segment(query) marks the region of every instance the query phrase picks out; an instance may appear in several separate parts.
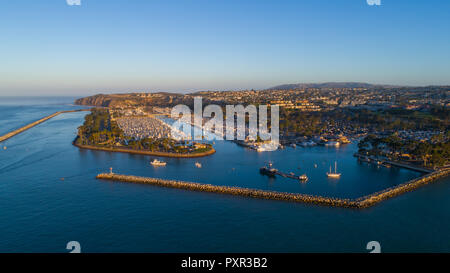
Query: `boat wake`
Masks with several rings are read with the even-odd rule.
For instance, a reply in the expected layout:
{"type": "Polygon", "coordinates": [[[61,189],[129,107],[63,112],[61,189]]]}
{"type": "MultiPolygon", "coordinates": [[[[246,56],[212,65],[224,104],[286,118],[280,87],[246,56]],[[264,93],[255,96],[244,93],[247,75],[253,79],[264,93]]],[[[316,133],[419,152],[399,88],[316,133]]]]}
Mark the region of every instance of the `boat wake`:
{"type": "Polygon", "coordinates": [[[52,158],[64,152],[59,152],[50,154],[43,156],[35,157],[35,155],[42,155],[42,151],[38,151],[31,154],[32,155],[27,155],[16,161],[1,167],[0,168],[0,174],[3,174],[9,172],[38,163],[52,158]]]}

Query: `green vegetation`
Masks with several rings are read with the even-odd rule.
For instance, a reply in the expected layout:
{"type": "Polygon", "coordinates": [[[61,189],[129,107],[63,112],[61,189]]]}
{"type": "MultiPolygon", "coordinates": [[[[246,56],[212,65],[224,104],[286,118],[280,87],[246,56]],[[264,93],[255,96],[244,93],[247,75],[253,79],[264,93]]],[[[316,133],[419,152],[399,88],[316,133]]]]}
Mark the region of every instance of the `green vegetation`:
{"type": "Polygon", "coordinates": [[[433,140],[427,141],[404,140],[395,134],[385,137],[380,137],[373,135],[369,135],[358,144],[360,154],[385,157],[391,160],[398,161],[405,161],[427,167],[438,167],[450,164],[450,142],[445,136],[441,135],[433,137],[443,140],[442,142],[433,142],[433,140]]]}
{"type": "Polygon", "coordinates": [[[136,139],[125,135],[116,122],[112,120],[109,110],[103,109],[93,109],[91,114],[86,115],[84,124],[78,128],[78,135],[74,142],[79,145],[84,145],[108,148],[124,148],[139,151],[158,152],[182,154],[202,153],[207,152],[212,150],[212,145],[193,142],[178,141],[168,138],[148,138],[136,139]]]}
{"type": "Polygon", "coordinates": [[[124,139],[123,131],[119,127],[116,122],[112,121],[110,116],[108,110],[102,109],[93,109],[90,114],[86,115],[84,124],[78,128],[78,136],[76,140],[75,139],[76,144],[85,145],[98,145],[107,147],[111,147],[115,145],[120,139],[124,139]]]}
{"type": "Polygon", "coordinates": [[[323,112],[304,112],[294,109],[287,109],[281,108],[280,115],[280,132],[291,132],[306,136],[318,135],[326,133],[339,131],[350,134],[355,133],[359,130],[366,129],[373,132],[378,131],[415,130],[431,130],[448,131],[450,124],[449,111],[442,107],[433,107],[427,112],[422,111],[398,109],[379,110],[355,109],[344,109],[340,108],[335,110],[323,112]]]}

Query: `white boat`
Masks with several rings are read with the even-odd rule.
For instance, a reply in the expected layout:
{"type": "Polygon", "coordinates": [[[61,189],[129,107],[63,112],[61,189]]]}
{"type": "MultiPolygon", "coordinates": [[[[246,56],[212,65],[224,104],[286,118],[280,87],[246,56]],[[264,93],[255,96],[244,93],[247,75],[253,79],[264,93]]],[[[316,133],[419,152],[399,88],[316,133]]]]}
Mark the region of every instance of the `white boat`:
{"type": "Polygon", "coordinates": [[[328,141],[330,142],[326,142],[325,145],[326,146],[331,147],[329,146],[334,147],[338,147],[340,146],[340,142],[336,141],[328,141]]]}
{"type": "Polygon", "coordinates": [[[308,178],[306,174],[302,174],[304,175],[300,175],[299,178],[301,181],[306,182],[308,181],[308,178]]]}
{"type": "Polygon", "coordinates": [[[166,166],[167,163],[162,161],[160,161],[156,159],[155,159],[151,162],[150,163],[151,165],[156,166],[166,166]]]}
{"type": "Polygon", "coordinates": [[[278,149],[279,145],[279,144],[272,142],[268,143],[267,143],[259,145],[256,150],[259,152],[274,151],[278,149]]]}
{"type": "Polygon", "coordinates": [[[196,162],[195,165],[197,168],[202,168],[202,164],[198,162],[196,162]]]}
{"type": "Polygon", "coordinates": [[[304,147],[309,147],[317,145],[314,141],[303,141],[305,142],[301,142],[300,145],[304,147]]]}
{"type": "Polygon", "coordinates": [[[337,162],[335,162],[335,170],[336,171],[332,172],[331,167],[330,165],[330,172],[328,172],[326,173],[329,178],[337,178],[337,179],[341,177],[341,174],[339,173],[337,173],[337,162]]]}

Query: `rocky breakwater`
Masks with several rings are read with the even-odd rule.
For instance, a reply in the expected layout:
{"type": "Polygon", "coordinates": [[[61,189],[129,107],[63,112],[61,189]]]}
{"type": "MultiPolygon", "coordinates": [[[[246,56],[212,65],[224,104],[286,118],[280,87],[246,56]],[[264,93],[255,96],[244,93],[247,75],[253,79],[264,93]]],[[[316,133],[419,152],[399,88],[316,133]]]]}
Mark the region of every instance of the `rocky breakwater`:
{"type": "Polygon", "coordinates": [[[222,186],[190,182],[163,179],[146,177],[142,177],[109,173],[102,173],[95,178],[100,179],[134,183],[147,184],[157,186],[182,189],[194,191],[215,193],[241,196],[254,198],[265,199],[289,201],[303,203],[308,203],[328,206],[339,207],[356,208],[358,207],[358,203],[348,199],[342,199],[327,197],[316,196],[301,194],[280,192],[268,191],[238,187],[222,186]]]}
{"type": "Polygon", "coordinates": [[[215,185],[155,178],[115,174],[113,173],[103,173],[98,175],[96,179],[110,180],[133,183],[138,183],[164,187],[175,188],[194,191],[233,195],[255,198],[264,199],[288,201],[321,205],[325,206],[361,209],[376,205],[382,201],[410,191],[444,177],[450,175],[450,169],[443,169],[394,187],[359,198],[355,199],[347,199],[292,193],[268,191],[255,189],[215,185]]]}
{"type": "Polygon", "coordinates": [[[75,110],[63,111],[57,112],[48,116],[47,116],[29,124],[22,127],[18,129],[8,133],[2,136],[0,136],[0,142],[2,142],[12,137],[29,129],[46,121],[54,117],[64,113],[74,112],[85,111],[91,111],[88,109],[81,109],[79,110],[75,110]]]}

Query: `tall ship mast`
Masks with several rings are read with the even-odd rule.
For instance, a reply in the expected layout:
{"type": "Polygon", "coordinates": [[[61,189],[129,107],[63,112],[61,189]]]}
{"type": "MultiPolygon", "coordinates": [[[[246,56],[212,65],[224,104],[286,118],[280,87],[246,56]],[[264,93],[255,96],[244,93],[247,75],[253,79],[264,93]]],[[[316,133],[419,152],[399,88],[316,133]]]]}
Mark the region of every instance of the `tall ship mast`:
{"type": "Polygon", "coordinates": [[[335,160],[335,170],[336,171],[332,172],[331,167],[330,165],[330,171],[326,173],[327,175],[327,177],[332,178],[339,178],[341,177],[341,173],[337,173],[337,163],[335,160]]]}

